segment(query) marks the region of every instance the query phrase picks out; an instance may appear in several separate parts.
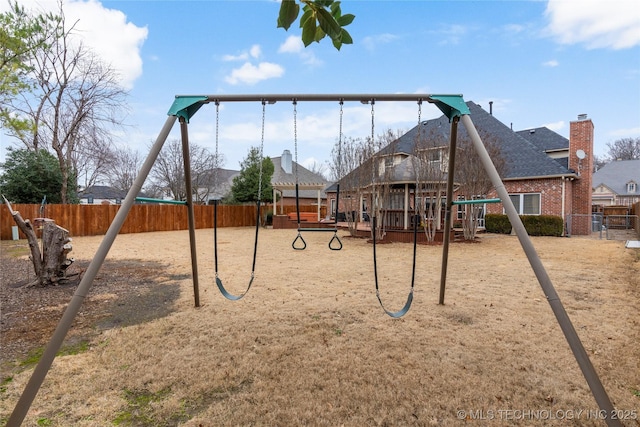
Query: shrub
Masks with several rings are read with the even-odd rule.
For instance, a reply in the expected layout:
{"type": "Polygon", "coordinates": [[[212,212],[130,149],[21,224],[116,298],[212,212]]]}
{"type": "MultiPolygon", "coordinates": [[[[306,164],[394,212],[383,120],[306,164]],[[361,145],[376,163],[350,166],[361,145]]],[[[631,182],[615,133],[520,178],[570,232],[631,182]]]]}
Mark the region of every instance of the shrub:
{"type": "Polygon", "coordinates": [[[487,232],[501,234],[510,234],[512,227],[507,215],[501,214],[485,214],[485,229],[487,232]]]}
{"type": "MultiPolygon", "coordinates": [[[[534,236],[562,236],[563,232],[563,221],[561,217],[548,215],[533,216],[533,215],[520,216],[520,217],[529,235],[534,236]]],[[[487,232],[502,234],[507,234],[511,233],[512,226],[506,214],[485,214],[485,228],[487,232]]]]}
{"type": "Polygon", "coordinates": [[[561,217],[548,215],[542,215],[538,216],[520,216],[529,235],[534,236],[553,236],[560,237],[563,233],[563,221],[561,217]]]}

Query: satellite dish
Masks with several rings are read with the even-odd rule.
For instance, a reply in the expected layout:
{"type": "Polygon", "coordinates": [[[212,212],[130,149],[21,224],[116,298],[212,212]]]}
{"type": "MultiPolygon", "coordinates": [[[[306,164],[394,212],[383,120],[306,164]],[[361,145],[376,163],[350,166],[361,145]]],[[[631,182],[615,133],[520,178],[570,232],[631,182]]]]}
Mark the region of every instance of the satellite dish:
{"type": "Polygon", "coordinates": [[[586,156],[585,152],[581,149],[578,149],[576,152],[576,156],[581,160],[585,158],[586,156]]]}

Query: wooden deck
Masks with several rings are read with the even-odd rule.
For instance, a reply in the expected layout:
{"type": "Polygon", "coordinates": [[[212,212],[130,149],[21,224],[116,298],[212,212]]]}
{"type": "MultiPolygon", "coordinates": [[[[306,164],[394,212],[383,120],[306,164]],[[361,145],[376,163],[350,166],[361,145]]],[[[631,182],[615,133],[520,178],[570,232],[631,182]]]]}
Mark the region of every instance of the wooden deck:
{"type": "MultiPolygon", "coordinates": [[[[385,237],[379,242],[389,243],[392,242],[413,243],[413,230],[408,230],[392,229],[386,231],[385,237]]],[[[308,221],[301,220],[301,227],[308,228],[332,228],[336,227],[344,232],[348,232],[348,222],[340,222],[336,224],[330,222],[308,221]]],[[[286,215],[273,216],[273,229],[297,229],[297,221],[294,216],[290,217],[286,215]]],[[[356,234],[359,237],[371,239],[371,226],[369,222],[359,222],[356,234]]],[[[425,234],[422,230],[418,230],[417,237],[417,242],[423,244],[428,242],[425,234]]],[[[436,233],[435,240],[436,243],[443,243],[444,232],[440,231],[436,233]]],[[[450,232],[450,241],[453,242],[456,236],[456,232],[452,229],[450,232]]]]}

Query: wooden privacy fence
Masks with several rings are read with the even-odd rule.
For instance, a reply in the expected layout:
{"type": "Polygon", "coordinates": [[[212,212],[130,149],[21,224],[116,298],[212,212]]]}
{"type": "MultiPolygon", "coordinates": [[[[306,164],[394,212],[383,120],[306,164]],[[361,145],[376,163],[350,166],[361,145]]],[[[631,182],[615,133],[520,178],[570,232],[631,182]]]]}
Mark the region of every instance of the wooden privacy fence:
{"type": "MultiPolygon", "coordinates": [[[[45,205],[43,214],[40,210],[42,205],[34,204],[13,204],[13,209],[20,212],[22,217],[34,223],[37,218],[43,217],[53,219],[57,225],[69,230],[71,236],[80,236],[101,235],[105,234],[119,209],[120,205],[57,205],[53,204],[45,205]]],[[[130,211],[120,231],[122,234],[160,231],[183,230],[188,229],[188,215],[186,206],[161,204],[135,204],[130,211]]],[[[218,227],[239,227],[255,225],[255,217],[256,209],[255,205],[218,205],[218,227]]],[[[0,207],[0,240],[10,240],[14,237],[12,227],[16,225],[7,207],[3,203],[0,207]]],[[[195,205],[194,209],[196,228],[213,228],[213,206],[195,205]]],[[[261,206],[261,214],[264,221],[266,212],[272,211],[271,205],[261,206]]],[[[317,206],[301,206],[301,211],[317,211],[317,206]]],[[[20,231],[19,239],[27,238],[20,231]]]]}

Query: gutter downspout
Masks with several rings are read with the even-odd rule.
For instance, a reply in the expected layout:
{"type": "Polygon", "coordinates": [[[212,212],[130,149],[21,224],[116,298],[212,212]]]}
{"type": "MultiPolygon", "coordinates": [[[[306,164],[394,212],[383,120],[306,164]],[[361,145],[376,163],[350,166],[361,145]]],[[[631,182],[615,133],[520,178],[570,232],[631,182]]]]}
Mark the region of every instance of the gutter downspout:
{"type": "Polygon", "coordinates": [[[562,192],[561,201],[561,213],[563,221],[565,225],[563,228],[563,236],[567,237],[566,236],[566,220],[565,209],[566,185],[566,177],[562,175],[561,181],[562,179],[562,187],[561,194],[562,192]]]}

